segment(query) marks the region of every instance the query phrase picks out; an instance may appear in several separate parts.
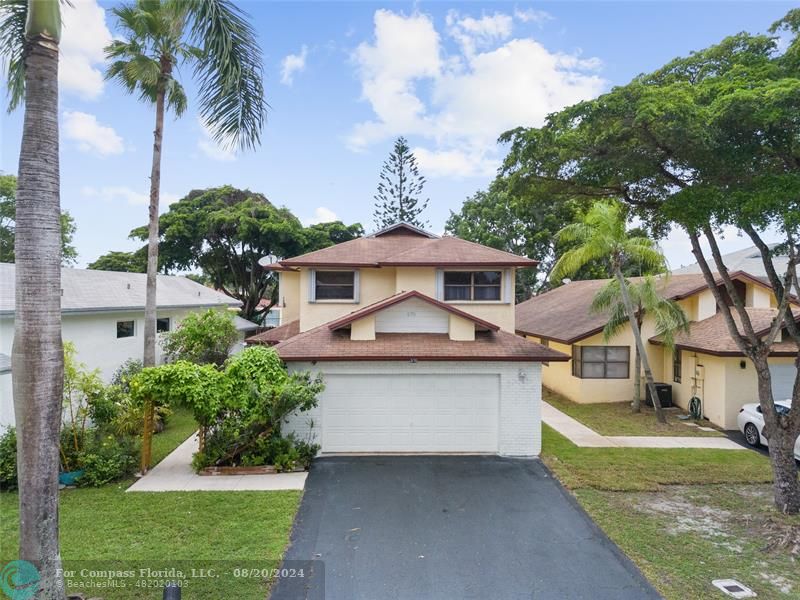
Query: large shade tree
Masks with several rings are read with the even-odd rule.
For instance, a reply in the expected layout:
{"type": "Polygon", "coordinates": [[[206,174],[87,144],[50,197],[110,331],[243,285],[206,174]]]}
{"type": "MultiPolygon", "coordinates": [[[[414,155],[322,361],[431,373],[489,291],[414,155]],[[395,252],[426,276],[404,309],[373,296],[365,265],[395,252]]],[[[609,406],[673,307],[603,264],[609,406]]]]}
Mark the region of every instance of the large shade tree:
{"type": "Polygon", "coordinates": [[[60,201],[58,99],[58,72],[61,23],[59,0],[6,1],[0,7],[0,53],[8,61],[4,66],[8,77],[9,111],[24,102],[25,110],[19,160],[15,215],[15,318],[12,356],[14,405],[16,422],[19,499],[19,558],[37,564],[40,575],[38,599],[61,599],[65,596],[59,548],[58,513],[59,437],[64,364],[61,334],[60,271],[62,240],[60,201]]]}
{"type": "MultiPolygon", "coordinates": [[[[163,271],[178,271],[200,269],[208,278],[211,285],[242,302],[241,315],[249,320],[260,321],[275,301],[276,275],[259,267],[259,259],[270,255],[287,258],[352,239],[363,234],[361,224],[345,225],[340,222],[323,223],[306,227],[286,208],[276,207],[263,194],[224,186],[202,190],[194,190],[170,207],[159,219],[160,259],[163,271]],[[262,303],[266,297],[272,302],[262,303]]],[[[141,227],[131,232],[133,238],[147,239],[148,227],[141,227]]]]}
{"type": "Polygon", "coordinates": [[[137,0],[112,8],[122,36],[107,47],[106,54],[110,62],[106,77],[120,82],[128,92],[138,94],[140,99],[155,106],[155,122],[150,183],[147,276],[143,361],[145,366],[153,366],[155,362],[156,328],[156,276],[158,269],[158,229],[162,147],[165,110],[171,110],[180,117],[188,107],[187,95],[178,77],[181,66],[191,69],[198,89],[200,118],[218,143],[243,149],[257,147],[266,113],[262,79],[262,59],[256,33],[241,10],[230,0],[137,0]]]}
{"type": "Polygon", "coordinates": [[[778,335],[794,342],[800,354],[800,327],[790,309],[790,292],[798,293],[798,244],[800,233],[800,12],[796,8],[773,26],[772,31],[784,30],[789,43],[782,53],[774,36],[738,33],[709,48],[675,60],[653,73],[643,75],[595,100],[583,102],[549,117],[543,128],[514,130],[504,136],[513,146],[504,168],[548,187],[554,196],[580,193],[588,196],[621,198],[643,218],[658,225],[675,224],[684,230],[729,332],[741,353],[753,363],[757,375],[759,403],[765,420],[765,435],[769,438],[775,504],[781,511],[800,513],[800,484],[792,447],[800,434],[800,361],[793,390],[791,411],[784,414],[775,410],[768,355],[778,335]],[[733,284],[719,248],[719,236],[724,228],[738,228],[758,249],[777,304],[769,331],[755,331],[743,299],[733,284]],[[766,231],[779,235],[783,242],[778,249],[790,256],[785,271],[778,272],[772,260],[774,250],[765,242],[766,231]]]}

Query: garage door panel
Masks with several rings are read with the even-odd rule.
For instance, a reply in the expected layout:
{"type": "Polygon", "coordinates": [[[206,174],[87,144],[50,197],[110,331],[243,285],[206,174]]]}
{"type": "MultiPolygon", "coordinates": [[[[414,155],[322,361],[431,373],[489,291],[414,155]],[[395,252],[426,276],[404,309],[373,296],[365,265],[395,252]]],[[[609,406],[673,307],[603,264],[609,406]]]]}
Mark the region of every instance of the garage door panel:
{"type": "Polygon", "coordinates": [[[775,400],[785,400],[791,398],[795,379],[797,371],[793,364],[775,364],[770,366],[770,370],[772,385],[773,396],[775,400]]]}
{"type": "Polygon", "coordinates": [[[398,375],[345,375],[327,374],[326,389],[319,401],[322,412],[322,452],[496,452],[498,447],[499,375],[493,374],[456,375],[450,374],[398,375]]]}

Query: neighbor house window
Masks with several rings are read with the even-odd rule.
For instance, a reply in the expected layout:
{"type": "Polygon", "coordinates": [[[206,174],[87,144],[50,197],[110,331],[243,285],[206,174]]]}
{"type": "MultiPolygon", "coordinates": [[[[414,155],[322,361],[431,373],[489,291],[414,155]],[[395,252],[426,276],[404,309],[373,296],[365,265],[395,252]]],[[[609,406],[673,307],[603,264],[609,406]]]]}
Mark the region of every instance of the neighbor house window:
{"type": "Polygon", "coordinates": [[[117,333],[116,338],[122,338],[133,337],[135,334],[135,322],[132,320],[127,320],[125,321],[117,321],[116,325],[117,329],[117,333]]]}
{"type": "Polygon", "coordinates": [[[572,359],[572,375],[580,378],[609,379],[627,379],[629,375],[630,351],[629,346],[573,346],[572,359]]]}
{"type": "Polygon", "coordinates": [[[681,383],[682,373],[682,351],[676,347],[673,351],[673,381],[676,383],[681,383]]]}
{"type": "Polygon", "coordinates": [[[444,300],[449,301],[501,301],[501,291],[502,271],[477,271],[473,272],[463,271],[444,272],[444,300]]]}
{"type": "Polygon", "coordinates": [[[170,318],[157,318],[157,333],[170,332],[170,326],[171,322],[170,318]]]}
{"type": "Polygon", "coordinates": [[[356,297],[356,273],[352,271],[314,271],[313,292],[312,300],[346,300],[353,301],[356,297]]]}

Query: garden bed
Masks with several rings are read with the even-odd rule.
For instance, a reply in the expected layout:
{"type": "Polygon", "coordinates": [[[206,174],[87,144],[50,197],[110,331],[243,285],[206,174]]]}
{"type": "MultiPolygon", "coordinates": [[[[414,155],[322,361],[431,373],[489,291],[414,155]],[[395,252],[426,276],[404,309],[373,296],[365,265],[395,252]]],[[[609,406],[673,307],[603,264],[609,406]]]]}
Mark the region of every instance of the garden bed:
{"type": "Polygon", "coordinates": [[[273,465],[263,465],[261,466],[216,466],[206,467],[198,471],[198,474],[202,476],[228,476],[251,475],[278,474],[282,472],[304,472],[306,469],[302,467],[296,467],[287,471],[280,471],[273,465]]]}

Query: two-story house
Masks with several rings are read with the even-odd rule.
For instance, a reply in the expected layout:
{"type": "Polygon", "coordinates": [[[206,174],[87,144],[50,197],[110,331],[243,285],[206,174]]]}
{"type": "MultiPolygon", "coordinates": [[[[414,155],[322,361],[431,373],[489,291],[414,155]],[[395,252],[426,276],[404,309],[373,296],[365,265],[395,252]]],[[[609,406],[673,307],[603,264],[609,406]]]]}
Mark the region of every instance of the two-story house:
{"type": "MultiPolygon", "coordinates": [[[[686,409],[692,397],[700,398],[703,416],[724,429],[737,429],[736,416],[743,404],[758,401],[757,379],[754,367],[740,352],[719,311],[713,294],[701,274],[674,274],[659,281],[660,295],[678,302],[690,322],[689,334],[678,334],[674,351],[664,346],[656,334],[654,319],[643,314],[642,332],[655,381],[671,383],[673,402],[686,409]]],[[[543,368],[543,385],[578,403],[628,402],[633,397],[633,376],[634,341],[630,328],[626,327],[611,339],[605,342],[602,332],[608,315],[591,312],[590,307],[595,295],[609,280],[584,280],[569,283],[516,305],[516,327],[519,334],[569,355],[570,362],[551,363],[543,368]]],[[[749,316],[757,332],[767,333],[777,313],[775,294],[765,279],[740,271],[731,274],[738,294],[744,301],[749,316]]],[[[782,337],[772,348],[770,364],[775,399],[789,399],[796,371],[797,346],[787,337],[782,337]]],[[[719,281],[723,297],[729,296],[719,281]]]]}
{"type": "Polygon", "coordinates": [[[515,335],[515,269],[533,266],[531,260],[452,237],[440,237],[403,223],[374,234],[265,266],[278,272],[281,326],[248,339],[248,343],[272,344],[290,370],[305,370],[322,373],[326,387],[315,410],[290,418],[285,430],[316,439],[323,453],[388,452],[494,453],[517,456],[536,456],[540,449],[541,361],[568,360],[564,354],[515,335]]]}

